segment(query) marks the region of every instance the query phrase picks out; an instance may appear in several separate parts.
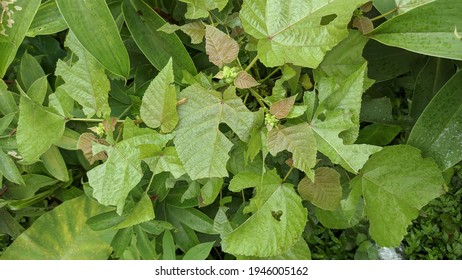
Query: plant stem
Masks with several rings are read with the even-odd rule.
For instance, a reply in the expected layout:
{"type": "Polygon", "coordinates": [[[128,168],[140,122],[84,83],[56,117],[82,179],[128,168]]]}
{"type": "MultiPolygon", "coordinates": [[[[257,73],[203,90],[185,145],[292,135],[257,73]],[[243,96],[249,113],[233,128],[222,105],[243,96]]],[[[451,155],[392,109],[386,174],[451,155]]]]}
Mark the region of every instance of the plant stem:
{"type": "Polygon", "coordinates": [[[258,55],[256,55],[252,61],[250,63],[245,69],[246,72],[248,72],[254,65],[258,60],[258,55]]]}
{"type": "MultiPolygon", "coordinates": [[[[74,121],[91,122],[101,122],[105,120],[103,119],[94,119],[78,118],[66,118],[67,121],[74,121]]],[[[117,120],[117,122],[124,122],[124,120],[117,120]]]]}
{"type": "Polygon", "coordinates": [[[396,12],[396,10],[397,12],[399,8],[398,6],[393,9],[385,13],[371,19],[372,22],[387,16],[396,12]]]}
{"type": "Polygon", "coordinates": [[[263,101],[263,98],[254,90],[250,88],[251,89],[249,89],[251,93],[255,98],[260,105],[261,107],[265,108],[266,106],[263,101]]]}
{"type": "Polygon", "coordinates": [[[294,168],[293,165],[292,165],[287,173],[283,179],[282,183],[283,182],[285,182],[288,178],[294,168]]]}
{"type": "Polygon", "coordinates": [[[263,83],[275,74],[282,68],[280,66],[275,69],[268,75],[263,79],[259,81],[259,83],[263,83]]]}

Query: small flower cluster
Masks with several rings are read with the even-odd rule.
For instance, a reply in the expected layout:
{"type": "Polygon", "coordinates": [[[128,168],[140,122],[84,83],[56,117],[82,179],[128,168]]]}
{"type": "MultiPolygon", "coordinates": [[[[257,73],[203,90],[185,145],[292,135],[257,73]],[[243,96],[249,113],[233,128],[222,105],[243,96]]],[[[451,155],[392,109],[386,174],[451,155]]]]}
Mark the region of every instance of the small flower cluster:
{"type": "Polygon", "coordinates": [[[12,8],[8,6],[13,4],[18,0],[2,0],[1,2],[0,0],[1,9],[2,9],[0,17],[0,34],[5,36],[9,36],[6,34],[6,30],[4,26],[4,22],[5,20],[7,28],[12,28],[14,21],[12,17],[15,11],[21,11],[22,9],[23,8],[17,5],[14,5],[13,8],[12,8]]]}

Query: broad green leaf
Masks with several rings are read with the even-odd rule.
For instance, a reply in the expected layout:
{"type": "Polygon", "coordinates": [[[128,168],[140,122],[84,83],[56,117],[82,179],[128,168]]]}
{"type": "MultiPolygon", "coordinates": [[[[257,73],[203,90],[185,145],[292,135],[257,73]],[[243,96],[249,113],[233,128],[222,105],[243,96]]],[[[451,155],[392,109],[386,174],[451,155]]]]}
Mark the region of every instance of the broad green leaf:
{"type": "Polygon", "coordinates": [[[462,45],[459,40],[454,34],[454,27],[458,27],[462,26],[462,19],[459,12],[462,11],[462,2],[449,0],[438,0],[414,9],[401,15],[395,17],[382,24],[369,34],[371,38],[389,46],[393,46],[419,53],[434,56],[446,58],[462,60],[462,45]]]}
{"type": "Polygon", "coordinates": [[[53,0],[41,4],[27,32],[27,37],[34,37],[38,35],[49,35],[57,33],[62,31],[68,28],[67,24],[61,14],[59,10],[55,0],[53,0]]]}
{"type": "Polygon", "coordinates": [[[13,121],[16,115],[16,113],[9,113],[0,118],[0,135],[4,133],[7,128],[8,130],[8,128],[13,121]]]}
{"type": "Polygon", "coordinates": [[[166,147],[162,150],[156,151],[148,157],[143,159],[149,166],[151,170],[154,174],[159,174],[163,172],[169,172],[177,179],[186,173],[184,167],[179,158],[175,147],[166,147]]]}
{"type": "Polygon", "coordinates": [[[9,4],[7,8],[14,12],[11,19],[15,21],[11,28],[6,27],[7,15],[2,12],[3,23],[0,26],[0,77],[4,76],[9,66],[15,58],[18,49],[25,37],[27,31],[40,5],[41,0],[17,0],[13,4],[9,4]],[[13,6],[17,6],[22,8],[20,11],[16,10],[13,6]],[[3,32],[3,25],[5,25],[5,31],[3,32]]]}
{"type": "Polygon", "coordinates": [[[327,210],[333,210],[337,209],[340,205],[340,201],[342,196],[342,188],[340,182],[340,175],[334,169],[325,167],[320,168],[316,169],[315,174],[314,181],[313,181],[306,177],[302,179],[299,183],[298,187],[298,191],[303,199],[310,201],[314,205],[322,209],[327,210]]]}
{"type": "Polygon", "coordinates": [[[210,253],[213,247],[215,242],[206,242],[197,245],[188,250],[183,257],[182,260],[206,260],[210,253]]]}
{"type": "Polygon", "coordinates": [[[3,234],[7,234],[13,238],[14,239],[18,238],[23,231],[25,230],[13,216],[4,208],[0,207],[0,232],[3,234]]]}
{"type": "Polygon", "coordinates": [[[398,13],[402,14],[411,10],[417,8],[421,6],[435,1],[436,0],[395,0],[396,4],[396,5],[398,8],[398,13]]]}
{"type": "Polygon", "coordinates": [[[134,226],[134,228],[136,239],[136,245],[140,253],[142,259],[147,260],[155,260],[159,259],[159,257],[157,253],[155,248],[156,246],[156,239],[150,240],[146,232],[143,231],[141,227],[137,225],[138,226],[134,226]]]}
{"type": "Polygon", "coordinates": [[[174,84],[174,76],[172,60],[170,59],[166,66],[160,72],[149,85],[144,94],[140,110],[141,117],[146,125],[153,128],[161,127],[161,131],[164,133],[169,133],[174,129],[178,122],[178,114],[176,110],[176,89],[174,84]]]}
{"type": "Polygon", "coordinates": [[[176,82],[181,82],[182,72],[184,70],[195,76],[197,71],[192,60],[184,46],[176,34],[167,34],[157,30],[166,23],[149,5],[140,0],[124,0],[122,4],[122,9],[125,21],[129,30],[132,35],[134,40],[140,49],[154,67],[159,70],[163,69],[171,57],[173,60],[173,67],[176,82]]]}
{"type": "Polygon", "coordinates": [[[47,78],[46,76],[42,76],[33,83],[30,87],[27,93],[28,96],[34,101],[39,104],[42,104],[45,100],[48,88],[48,83],[47,78]]]}
{"type": "Polygon", "coordinates": [[[245,256],[238,256],[237,259],[240,260],[296,260],[311,260],[311,252],[309,247],[307,243],[304,239],[303,237],[300,237],[296,243],[287,251],[279,255],[263,258],[258,258],[254,256],[249,257],[245,256]]]}
{"type": "Polygon", "coordinates": [[[185,15],[185,17],[189,19],[193,19],[204,18],[209,16],[209,11],[216,9],[220,11],[224,9],[224,8],[227,4],[229,0],[179,0],[182,2],[187,3],[187,11],[185,15]]]}
{"type": "Polygon", "coordinates": [[[438,167],[433,160],[429,158],[423,159],[419,150],[411,146],[401,145],[386,147],[372,156],[362,169],[360,174],[350,182],[352,188],[361,187],[366,207],[366,211],[370,224],[369,231],[372,237],[380,246],[389,247],[394,247],[398,246],[406,233],[406,229],[419,214],[419,210],[433,199],[439,196],[443,193],[444,180],[438,167]]]}
{"type": "Polygon", "coordinates": [[[153,207],[152,202],[148,194],[144,193],[141,197],[140,201],[136,205],[128,214],[124,220],[112,228],[116,229],[120,229],[128,227],[152,220],[155,216],[153,207]]]}
{"type": "Polygon", "coordinates": [[[238,255],[262,257],[268,257],[278,255],[287,251],[297,242],[303,231],[307,220],[307,211],[302,205],[300,196],[296,193],[290,184],[281,184],[281,180],[273,170],[271,173],[263,175],[262,184],[257,190],[256,196],[252,199],[251,203],[246,209],[253,212],[252,216],[230,233],[222,237],[222,247],[224,251],[234,255],[238,255]]]}
{"type": "Polygon", "coordinates": [[[163,256],[163,260],[176,260],[176,252],[175,254],[176,249],[174,240],[172,235],[170,231],[164,231],[162,242],[163,256]]]}
{"type": "Polygon", "coordinates": [[[442,170],[445,170],[462,160],[462,128],[461,124],[462,120],[462,72],[460,70],[443,86],[422,113],[413,128],[411,132],[407,143],[422,150],[424,156],[430,156],[435,160],[442,170]]]}
{"type": "Polygon", "coordinates": [[[222,93],[211,90],[206,90],[196,85],[193,85],[183,90],[180,94],[179,98],[186,98],[187,102],[179,106],[178,111],[180,119],[177,129],[174,141],[179,156],[189,176],[194,180],[202,178],[223,177],[229,176],[226,168],[226,164],[229,158],[228,152],[231,150],[232,144],[219,129],[220,123],[226,123],[239,137],[242,141],[247,141],[254,122],[254,114],[245,107],[241,99],[236,96],[234,87],[230,87],[222,93]]]}
{"type": "Polygon", "coordinates": [[[261,175],[250,172],[244,172],[234,175],[230,182],[228,187],[230,191],[235,192],[239,192],[243,190],[243,189],[250,188],[258,186],[261,182],[261,175]]]}
{"type": "Polygon", "coordinates": [[[129,228],[122,229],[118,231],[117,232],[114,237],[111,243],[111,246],[114,250],[114,255],[120,259],[123,255],[124,251],[128,248],[133,235],[133,228],[131,227],[127,227],[129,228]]]}
{"type": "Polygon", "coordinates": [[[368,1],[360,0],[321,0],[317,1],[305,0],[290,0],[286,1],[270,0],[245,0],[240,13],[242,24],[246,32],[258,40],[258,55],[261,61],[268,67],[278,66],[288,63],[305,67],[316,68],[323,59],[325,53],[331,49],[348,35],[347,26],[351,19],[353,11],[360,5],[368,1]]]}
{"type": "Polygon", "coordinates": [[[270,152],[275,157],[280,151],[286,150],[292,153],[293,161],[293,166],[303,171],[310,179],[314,181],[314,173],[312,169],[316,163],[316,139],[313,132],[307,122],[289,127],[280,127],[274,128],[268,132],[267,141],[267,145],[270,152]]]}
{"type": "Polygon", "coordinates": [[[75,102],[73,98],[67,94],[66,90],[61,86],[56,89],[54,93],[51,93],[48,97],[48,104],[51,110],[52,108],[54,112],[55,112],[63,116],[65,116],[69,118],[73,117],[74,109],[75,102]]]}
{"type": "Polygon", "coordinates": [[[20,103],[19,108],[20,112],[16,138],[18,143],[18,149],[25,162],[30,163],[38,161],[40,156],[46,152],[51,146],[59,141],[64,133],[65,125],[65,118],[54,113],[50,112],[48,108],[43,107],[33,101],[26,96],[22,95],[20,99],[20,103]]]}
{"type": "Polygon", "coordinates": [[[108,70],[114,74],[121,77],[128,78],[130,69],[130,63],[128,53],[120,36],[118,29],[107,5],[105,0],[83,1],[78,1],[56,0],[57,5],[65,21],[72,32],[80,43],[91,55],[95,59],[108,70]]]}
{"type": "Polygon", "coordinates": [[[19,68],[18,79],[20,83],[24,90],[24,91],[28,92],[33,83],[40,78],[45,76],[45,73],[38,61],[31,55],[27,52],[25,52],[21,59],[19,68]]]}
{"type": "Polygon", "coordinates": [[[66,83],[62,86],[66,93],[83,106],[84,113],[89,117],[95,114],[99,116],[108,117],[111,110],[108,103],[108,93],[110,89],[110,84],[104,69],[82,46],[70,32],[64,44],[71,49],[79,58],[78,62],[69,65],[61,60],[58,61],[55,74],[61,76],[66,83]]]}
{"type": "Polygon", "coordinates": [[[24,179],[24,184],[15,186],[9,186],[8,193],[9,197],[16,200],[29,198],[33,196],[41,189],[45,187],[52,186],[59,182],[57,179],[51,178],[47,176],[36,174],[27,174],[22,176],[23,181],[24,179]]]}
{"type": "Polygon", "coordinates": [[[18,169],[13,160],[0,149],[0,175],[2,175],[9,181],[20,185],[24,185],[25,183],[18,169]]]}
{"type": "Polygon", "coordinates": [[[53,145],[40,157],[47,171],[55,178],[61,181],[69,181],[69,172],[63,157],[60,152],[58,146],[53,145]]]}
{"type": "Polygon", "coordinates": [[[60,148],[68,150],[77,150],[78,148],[77,149],[78,142],[80,135],[79,133],[71,129],[67,128],[65,128],[64,132],[61,138],[55,145],[59,147],[60,148]]]}
{"type": "Polygon", "coordinates": [[[115,210],[111,211],[110,211],[97,214],[97,215],[93,216],[86,221],[87,224],[92,230],[97,231],[105,230],[111,228],[112,228],[124,220],[124,216],[121,216],[117,214],[115,210]]]}
{"type": "Polygon", "coordinates": [[[18,107],[12,93],[7,90],[7,86],[3,80],[1,80],[0,83],[0,112],[1,112],[5,115],[7,115],[11,113],[15,113],[18,111],[18,107]]]}
{"type": "Polygon", "coordinates": [[[353,227],[357,224],[363,219],[364,215],[364,207],[365,209],[364,201],[361,197],[362,193],[362,189],[360,187],[356,187],[349,192],[348,196],[341,200],[339,207],[333,211],[325,210],[318,208],[315,209],[315,213],[317,218],[321,223],[325,227],[335,229],[345,229],[353,227]]]}
{"type": "Polygon", "coordinates": [[[97,232],[90,229],[86,222],[88,218],[98,213],[103,212],[106,208],[94,202],[85,196],[80,197],[67,201],[58,206],[51,211],[44,214],[13,242],[3,254],[1,259],[57,260],[88,259],[107,259],[112,251],[110,243],[116,231],[110,230],[97,232]]]}
{"type": "Polygon", "coordinates": [[[237,42],[228,35],[220,30],[210,25],[207,25],[206,28],[205,38],[206,42],[206,52],[209,58],[209,61],[221,68],[226,64],[230,63],[236,59],[238,55],[239,51],[239,46],[237,42]]]}
{"type": "Polygon", "coordinates": [[[368,159],[371,154],[380,151],[381,147],[364,144],[359,144],[345,145],[342,138],[339,137],[339,133],[351,127],[350,115],[342,113],[341,111],[328,111],[325,115],[326,119],[322,121],[318,119],[313,120],[312,127],[316,137],[316,142],[318,150],[325,155],[334,163],[339,164],[348,171],[353,173],[357,173],[368,159]]]}
{"type": "Polygon", "coordinates": [[[143,176],[142,172],[139,146],[144,145],[154,145],[163,147],[171,137],[167,135],[161,135],[154,130],[138,128],[129,120],[124,121],[124,140],[117,143],[116,145],[107,147],[108,158],[106,162],[95,167],[87,173],[90,185],[93,189],[93,197],[97,199],[102,205],[113,205],[117,207],[117,213],[121,215],[129,192],[136,186],[143,176]]]}
{"type": "Polygon", "coordinates": [[[416,121],[425,108],[430,102],[432,99],[447,81],[454,75],[456,70],[452,61],[440,58],[430,57],[425,65],[418,74],[416,78],[410,111],[410,114],[416,121]]]}
{"type": "Polygon", "coordinates": [[[364,99],[361,105],[361,111],[360,115],[361,121],[376,123],[381,124],[386,124],[394,121],[392,113],[393,107],[390,98],[386,97],[382,97],[380,98],[376,98],[365,100],[364,99]]]}

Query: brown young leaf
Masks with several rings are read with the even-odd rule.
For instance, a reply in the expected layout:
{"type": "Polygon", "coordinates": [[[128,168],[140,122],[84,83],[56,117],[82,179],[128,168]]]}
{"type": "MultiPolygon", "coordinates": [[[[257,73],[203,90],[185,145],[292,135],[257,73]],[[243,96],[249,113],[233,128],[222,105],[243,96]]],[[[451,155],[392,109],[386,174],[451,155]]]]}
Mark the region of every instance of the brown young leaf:
{"type": "Polygon", "coordinates": [[[301,180],[298,186],[298,191],[303,199],[310,201],[314,205],[322,209],[327,210],[335,210],[340,206],[340,202],[342,197],[342,188],[340,182],[340,175],[333,168],[322,167],[315,170],[315,182],[313,183],[310,179],[306,177],[301,180]]]}
{"type": "Polygon", "coordinates": [[[374,28],[373,24],[370,18],[366,17],[358,17],[360,18],[355,18],[353,21],[353,27],[357,28],[358,30],[364,34],[371,32],[374,28]]]}
{"type": "Polygon", "coordinates": [[[234,84],[237,88],[244,89],[250,88],[259,85],[259,83],[249,74],[245,71],[240,71],[242,72],[239,72],[234,81],[234,84]]]}
{"type": "Polygon", "coordinates": [[[277,119],[281,119],[286,117],[288,115],[292,108],[295,102],[296,94],[295,96],[291,96],[287,98],[285,98],[274,103],[272,105],[270,109],[270,113],[276,117],[277,119]]]}
{"type": "Polygon", "coordinates": [[[239,51],[239,46],[237,42],[229,36],[223,32],[213,26],[207,25],[205,34],[206,42],[206,52],[209,57],[209,61],[221,68],[223,64],[232,62],[236,59],[239,51]]]}
{"type": "Polygon", "coordinates": [[[100,160],[104,160],[103,161],[107,159],[107,155],[105,151],[100,152],[95,155],[94,156],[92,151],[93,143],[98,143],[106,145],[110,145],[103,139],[98,139],[94,134],[90,133],[83,133],[79,138],[77,146],[78,149],[82,150],[85,157],[88,161],[91,165],[92,164],[96,161],[100,160]]]}

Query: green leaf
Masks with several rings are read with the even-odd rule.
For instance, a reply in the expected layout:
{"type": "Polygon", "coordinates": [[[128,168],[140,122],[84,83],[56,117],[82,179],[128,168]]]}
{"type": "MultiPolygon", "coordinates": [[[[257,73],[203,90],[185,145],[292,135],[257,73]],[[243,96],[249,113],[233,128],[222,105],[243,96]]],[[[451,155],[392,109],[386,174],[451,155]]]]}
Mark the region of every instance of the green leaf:
{"type": "Polygon", "coordinates": [[[89,117],[93,116],[95,113],[99,116],[108,117],[111,110],[108,103],[108,93],[110,89],[110,84],[104,69],[82,46],[70,32],[64,44],[68,47],[79,57],[79,61],[70,65],[60,60],[58,61],[55,74],[61,76],[66,83],[62,86],[66,93],[83,106],[84,113],[89,117]]]}
{"type": "Polygon", "coordinates": [[[399,9],[398,8],[398,13],[404,13],[421,6],[435,1],[436,0],[395,0],[396,4],[396,5],[399,9]]]}
{"type": "Polygon", "coordinates": [[[41,4],[27,32],[27,37],[34,37],[38,35],[49,35],[57,33],[63,31],[68,28],[67,24],[61,14],[56,3],[57,2],[53,0],[41,4]]]}
{"type": "Polygon", "coordinates": [[[128,53],[120,36],[118,29],[107,5],[105,0],[85,1],[78,1],[56,0],[59,9],[63,17],[70,29],[77,39],[90,54],[109,71],[118,76],[128,78],[130,69],[130,63],[128,53]]]}
{"type": "Polygon", "coordinates": [[[404,14],[395,17],[382,24],[369,34],[371,38],[389,46],[399,47],[410,51],[433,56],[462,60],[462,45],[459,40],[454,34],[454,27],[462,27],[462,19],[456,11],[462,11],[462,2],[455,2],[451,0],[438,0],[414,9],[404,14]]]}
{"type": "Polygon", "coordinates": [[[7,86],[3,80],[1,80],[0,83],[0,111],[5,115],[7,115],[11,113],[15,113],[18,111],[18,107],[12,93],[7,90],[7,86]]]}
{"type": "MultiPolygon", "coordinates": [[[[15,12],[12,16],[14,23],[11,28],[5,27],[7,28],[5,32],[8,36],[0,35],[0,77],[4,76],[9,66],[15,58],[18,49],[25,37],[27,31],[40,5],[41,0],[18,0],[12,5],[22,7],[22,10],[16,11],[11,4],[8,8],[15,12]]],[[[2,13],[3,22],[0,26],[0,32],[2,29],[4,24],[6,25],[7,16],[3,14],[3,8],[2,13]]]]}
{"type": "Polygon", "coordinates": [[[3,235],[5,233],[15,239],[25,230],[13,216],[4,208],[0,207],[0,231],[3,235]]]}
{"type": "Polygon", "coordinates": [[[419,210],[433,199],[439,196],[443,193],[444,180],[438,167],[433,160],[429,158],[423,159],[419,150],[410,146],[400,145],[387,147],[372,156],[362,169],[360,174],[350,182],[350,186],[361,188],[365,202],[367,216],[370,222],[369,231],[372,237],[380,246],[389,247],[397,247],[407,232],[406,228],[419,215],[419,210]]]}
{"type": "Polygon", "coordinates": [[[96,203],[84,196],[82,196],[63,203],[51,211],[44,214],[35,221],[32,226],[19,236],[8,248],[3,254],[1,259],[57,260],[86,259],[107,259],[112,251],[110,243],[115,233],[113,230],[101,231],[96,232],[90,229],[86,222],[88,218],[107,209],[96,203]]]}
{"type": "Polygon", "coordinates": [[[43,77],[38,78],[30,87],[27,93],[27,94],[31,99],[39,104],[42,104],[45,100],[48,88],[48,84],[47,77],[45,76],[41,76],[43,77]]]}
{"type": "Polygon", "coordinates": [[[161,127],[161,131],[164,133],[169,133],[174,129],[178,122],[178,114],[176,110],[176,89],[174,84],[174,76],[172,60],[170,59],[166,66],[160,72],[149,85],[143,97],[140,112],[141,117],[146,125],[153,128],[161,127]]]}
{"type": "Polygon", "coordinates": [[[46,152],[51,146],[59,141],[64,133],[65,123],[65,118],[49,111],[48,109],[37,104],[26,96],[22,95],[20,99],[20,103],[19,108],[20,112],[17,130],[17,135],[18,149],[25,162],[30,163],[38,161],[40,156],[46,152]]]}
{"type": "Polygon", "coordinates": [[[230,182],[228,187],[230,191],[235,192],[239,192],[243,190],[243,189],[250,188],[258,186],[261,182],[261,175],[250,172],[244,172],[234,175],[230,182]]]}
{"type": "Polygon", "coordinates": [[[358,144],[369,144],[379,146],[385,146],[391,143],[402,130],[401,126],[392,125],[376,124],[372,124],[367,126],[360,130],[358,138],[356,142],[358,144]]]}
{"type": "Polygon", "coordinates": [[[322,209],[327,210],[334,210],[339,207],[342,194],[342,189],[340,183],[340,175],[334,169],[325,167],[320,168],[316,169],[315,174],[314,181],[313,181],[306,177],[302,179],[299,183],[298,187],[298,191],[303,199],[310,201],[314,205],[322,209]]]}
{"type": "Polygon", "coordinates": [[[197,71],[192,60],[184,46],[176,34],[167,34],[157,30],[165,24],[165,21],[147,4],[140,0],[125,0],[122,4],[122,9],[125,21],[137,45],[154,67],[159,70],[163,69],[171,57],[173,60],[173,67],[176,82],[181,82],[182,73],[183,69],[193,75],[197,75],[197,71]]]}
{"type": "Polygon", "coordinates": [[[53,145],[40,157],[47,171],[55,178],[61,181],[69,181],[69,172],[63,157],[60,152],[58,146],[53,145]]]}
{"type": "Polygon", "coordinates": [[[215,242],[204,242],[206,243],[201,243],[193,247],[186,252],[182,259],[183,260],[206,260],[210,253],[213,247],[215,242]]]}
{"type": "Polygon", "coordinates": [[[179,158],[175,147],[166,147],[162,150],[156,151],[148,157],[143,159],[149,166],[151,170],[154,174],[159,174],[163,172],[169,172],[177,179],[186,173],[184,167],[179,158]]]}
{"type": "Polygon", "coordinates": [[[443,86],[425,109],[417,121],[411,132],[407,143],[422,150],[424,156],[430,156],[435,160],[442,170],[445,170],[462,160],[462,147],[460,144],[462,141],[462,129],[461,125],[462,119],[462,72],[459,71],[443,86]]]}
{"type": "Polygon", "coordinates": [[[200,21],[196,22],[193,22],[185,24],[181,26],[179,26],[175,24],[171,24],[167,23],[157,30],[170,34],[176,31],[180,30],[184,32],[186,34],[191,37],[191,43],[194,44],[199,44],[202,42],[205,35],[205,25],[200,21]]]}
{"type": "Polygon", "coordinates": [[[351,19],[353,11],[360,5],[368,1],[360,0],[323,0],[319,1],[303,0],[290,0],[286,1],[270,0],[245,0],[240,13],[242,24],[246,32],[258,40],[258,55],[261,61],[268,67],[278,66],[287,63],[312,68],[316,68],[323,59],[325,53],[331,49],[348,35],[347,26],[351,19]]]}
{"type": "Polygon", "coordinates": [[[245,212],[253,211],[253,215],[229,234],[222,237],[222,245],[223,251],[236,255],[264,257],[268,257],[281,254],[287,251],[297,242],[303,231],[307,220],[307,211],[302,205],[300,196],[296,193],[290,184],[281,184],[281,180],[274,170],[269,173],[264,174],[259,187],[257,187],[257,194],[252,200],[250,205],[246,208],[245,212]]]}
{"type": "Polygon", "coordinates": [[[196,85],[193,85],[183,90],[180,94],[179,98],[186,98],[187,102],[178,107],[178,111],[180,119],[177,129],[174,141],[180,158],[189,176],[194,180],[202,178],[223,177],[227,176],[226,164],[229,158],[228,152],[231,150],[232,144],[219,129],[220,123],[226,123],[239,137],[242,141],[247,141],[254,122],[254,114],[245,107],[241,99],[236,96],[234,87],[230,87],[223,93],[211,90],[206,90],[196,85]]]}
{"type": "Polygon", "coordinates": [[[0,134],[3,134],[8,128],[13,121],[16,115],[16,113],[9,113],[0,118],[0,134]]]}
{"type": "Polygon", "coordinates": [[[45,76],[45,73],[42,68],[38,61],[31,55],[27,52],[25,52],[21,59],[19,70],[19,74],[18,79],[21,85],[27,93],[32,84],[40,78],[45,76]]]}
{"type": "Polygon", "coordinates": [[[239,51],[239,46],[237,42],[228,35],[220,30],[210,25],[207,25],[206,28],[205,38],[206,42],[206,52],[209,58],[209,61],[216,65],[220,68],[222,68],[224,64],[228,64],[232,62],[237,58],[239,51]]]}
{"type": "Polygon", "coordinates": [[[186,19],[193,19],[204,18],[209,16],[209,11],[216,9],[220,11],[224,9],[224,8],[227,4],[229,0],[179,0],[182,2],[187,3],[187,11],[185,15],[186,19]]]}
{"type": "Polygon", "coordinates": [[[223,179],[221,178],[211,178],[203,185],[200,191],[200,206],[203,207],[212,204],[220,193],[222,189],[223,185],[223,179]]]}
{"type": "Polygon", "coordinates": [[[175,251],[176,251],[175,243],[172,235],[170,231],[164,231],[162,242],[163,256],[163,260],[176,260],[176,255],[175,251]]]}
{"type": "Polygon", "coordinates": [[[140,201],[136,205],[128,214],[124,220],[112,228],[116,229],[120,229],[128,227],[152,220],[155,216],[153,207],[152,202],[148,194],[144,193],[141,197],[140,201]]]}
{"type": "Polygon", "coordinates": [[[286,150],[292,153],[293,159],[293,166],[303,171],[310,179],[314,180],[314,173],[312,169],[316,163],[316,140],[313,132],[307,122],[290,127],[274,128],[268,132],[267,141],[267,145],[270,152],[275,157],[280,151],[286,150]]]}
{"type": "Polygon", "coordinates": [[[213,220],[205,214],[199,210],[195,208],[182,208],[176,207],[172,205],[168,205],[167,211],[179,221],[183,224],[198,232],[212,235],[217,233],[213,226],[213,220]]]}
{"type": "Polygon", "coordinates": [[[13,160],[0,149],[0,175],[2,175],[9,181],[20,185],[24,185],[25,183],[18,169],[13,160]]]}
{"type": "Polygon", "coordinates": [[[102,205],[115,205],[117,208],[117,213],[121,215],[129,192],[136,186],[141,179],[143,175],[141,168],[140,152],[138,147],[142,145],[154,145],[163,147],[171,137],[166,135],[159,135],[155,130],[137,128],[132,121],[128,120],[124,122],[124,140],[117,143],[116,145],[107,147],[108,158],[106,162],[95,167],[87,173],[90,185],[93,189],[93,197],[97,199],[102,205]]]}

